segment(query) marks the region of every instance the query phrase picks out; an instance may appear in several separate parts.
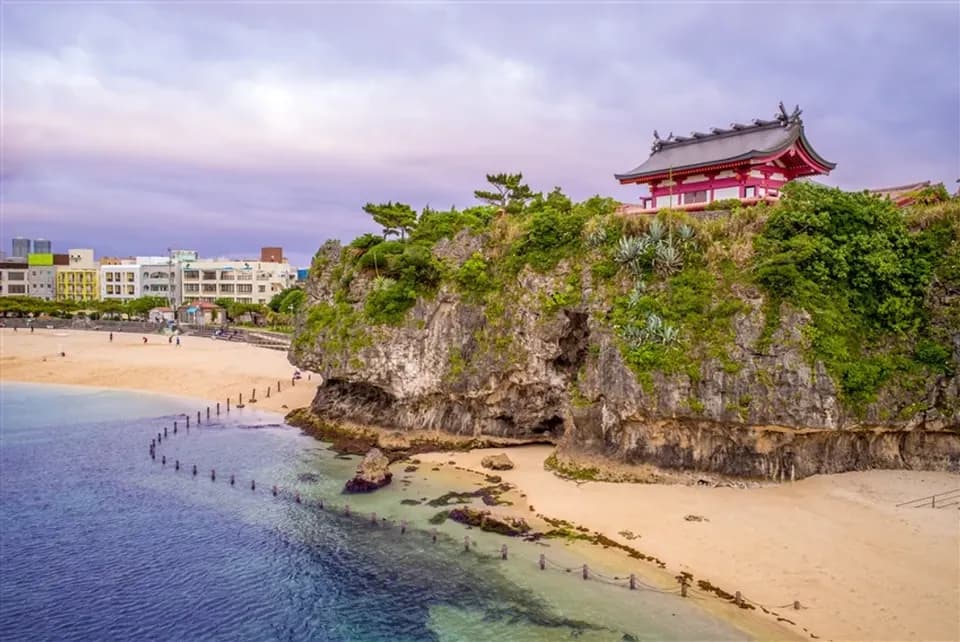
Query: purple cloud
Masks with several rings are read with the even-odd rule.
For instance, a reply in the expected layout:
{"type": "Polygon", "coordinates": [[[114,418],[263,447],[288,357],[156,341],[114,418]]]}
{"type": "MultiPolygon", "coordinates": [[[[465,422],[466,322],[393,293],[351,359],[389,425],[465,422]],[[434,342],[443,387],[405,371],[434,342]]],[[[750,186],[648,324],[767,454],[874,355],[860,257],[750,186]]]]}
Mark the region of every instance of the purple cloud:
{"type": "Polygon", "coordinates": [[[3,50],[3,244],[12,235],[51,237],[58,245],[93,246],[102,254],[160,254],[169,246],[195,247],[206,254],[234,253],[280,243],[302,264],[326,237],[348,238],[373,227],[359,207],[368,200],[401,199],[419,207],[467,206],[486,172],[522,170],[536,189],[559,185],[578,199],[597,192],[631,202],[639,191],[617,185],[611,176],[646,159],[652,129],[682,133],[773,114],[777,100],[802,105],[808,135],[819,152],[839,166],[825,182],[853,189],[932,178],[953,186],[960,170],[960,14],[955,6],[939,4],[804,5],[732,4],[628,5],[531,5],[79,4],[4,4],[3,50]]]}

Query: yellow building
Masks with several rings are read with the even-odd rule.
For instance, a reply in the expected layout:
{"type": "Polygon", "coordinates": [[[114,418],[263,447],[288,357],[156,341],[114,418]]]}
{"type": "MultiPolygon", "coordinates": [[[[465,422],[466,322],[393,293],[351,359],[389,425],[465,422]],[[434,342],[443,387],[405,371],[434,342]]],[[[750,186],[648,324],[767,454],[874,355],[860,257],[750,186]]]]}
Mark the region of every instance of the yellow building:
{"type": "Polygon", "coordinates": [[[98,270],[86,268],[74,268],[66,266],[57,268],[56,277],[56,300],[61,301],[71,300],[76,301],[93,301],[99,299],[98,270]]]}
{"type": "Polygon", "coordinates": [[[100,298],[98,283],[98,276],[99,270],[94,261],[94,251],[90,249],[69,249],[68,254],[68,265],[57,265],[56,276],[56,300],[61,301],[94,301],[100,298]]]}

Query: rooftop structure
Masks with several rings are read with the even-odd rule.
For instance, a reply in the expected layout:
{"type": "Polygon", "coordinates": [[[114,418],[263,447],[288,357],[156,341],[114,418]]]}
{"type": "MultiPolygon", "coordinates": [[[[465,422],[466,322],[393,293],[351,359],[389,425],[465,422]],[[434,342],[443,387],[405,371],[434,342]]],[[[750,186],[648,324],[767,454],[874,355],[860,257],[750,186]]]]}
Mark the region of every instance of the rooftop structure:
{"type": "Polygon", "coordinates": [[[698,210],[716,200],[737,199],[747,204],[779,199],[781,186],[796,178],[829,173],[836,165],[820,157],[806,138],[799,105],[789,114],[780,102],[779,112],[773,120],[755,119],[748,124],[734,123],[728,128],[711,128],[710,133],[692,132],[690,136],[668,136],[662,139],[656,130],[650,157],[636,168],[614,177],[622,184],[647,184],[651,194],[641,197],[641,211],[655,211],[662,208],[698,210]]]}

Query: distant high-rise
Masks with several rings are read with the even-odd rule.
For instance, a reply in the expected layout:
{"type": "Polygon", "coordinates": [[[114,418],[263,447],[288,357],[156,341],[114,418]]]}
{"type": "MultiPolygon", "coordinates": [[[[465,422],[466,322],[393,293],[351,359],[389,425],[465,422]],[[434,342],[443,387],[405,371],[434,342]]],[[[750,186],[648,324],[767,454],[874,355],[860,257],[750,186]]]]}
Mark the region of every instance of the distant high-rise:
{"type": "Polygon", "coordinates": [[[26,258],[31,252],[31,240],[26,238],[17,237],[12,239],[12,257],[21,258],[26,258]]]}
{"type": "Polygon", "coordinates": [[[38,254],[52,254],[52,248],[51,241],[44,239],[36,239],[33,243],[33,253],[38,254]]]}

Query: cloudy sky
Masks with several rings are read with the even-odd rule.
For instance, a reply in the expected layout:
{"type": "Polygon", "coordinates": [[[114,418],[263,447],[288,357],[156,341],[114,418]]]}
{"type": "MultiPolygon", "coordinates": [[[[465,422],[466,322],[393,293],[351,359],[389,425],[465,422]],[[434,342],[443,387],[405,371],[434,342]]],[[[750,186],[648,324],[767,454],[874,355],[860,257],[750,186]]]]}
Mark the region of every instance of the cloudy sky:
{"type": "Polygon", "coordinates": [[[618,185],[612,178],[648,157],[653,129],[683,133],[774,114],[778,100],[802,106],[808,137],[821,155],[839,165],[825,183],[856,189],[934,178],[954,190],[960,171],[960,8],[957,2],[811,4],[731,3],[423,3],[31,2],[2,1],[2,244],[17,235],[51,238],[56,248],[91,247],[106,255],[163,254],[168,247],[196,248],[206,255],[251,254],[262,245],[280,245],[301,265],[327,237],[346,239],[373,227],[360,208],[366,201],[401,200],[419,207],[470,206],[486,172],[521,171],[536,190],[560,186],[578,199],[598,193],[631,202],[640,190],[618,185]]]}

